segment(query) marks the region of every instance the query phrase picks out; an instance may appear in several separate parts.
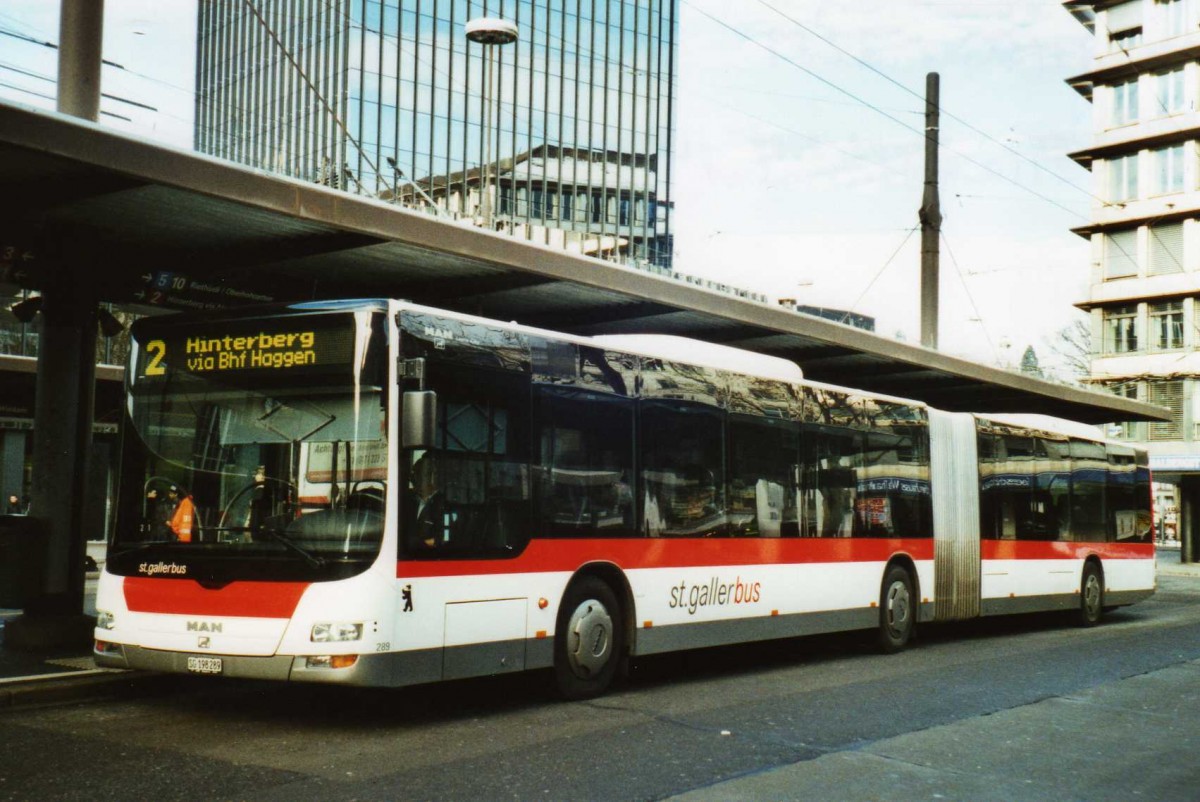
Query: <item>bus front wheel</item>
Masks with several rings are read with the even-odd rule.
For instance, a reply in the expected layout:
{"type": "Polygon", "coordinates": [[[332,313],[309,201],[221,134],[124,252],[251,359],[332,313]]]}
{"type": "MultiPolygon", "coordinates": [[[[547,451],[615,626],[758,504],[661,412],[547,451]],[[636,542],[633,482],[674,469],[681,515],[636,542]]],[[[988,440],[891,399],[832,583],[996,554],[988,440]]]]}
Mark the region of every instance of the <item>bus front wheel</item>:
{"type": "Polygon", "coordinates": [[[560,608],[556,632],[554,664],[557,688],[563,697],[570,700],[591,698],[602,694],[609,686],[617,669],[623,649],[624,634],[619,603],[609,585],[594,577],[584,577],[570,584],[560,608]]]}
{"type": "Polygon", "coordinates": [[[914,631],[916,610],[913,580],[908,570],[896,564],[888,569],[881,586],[880,603],[880,617],[878,635],[879,648],[885,653],[893,653],[902,650],[910,640],[914,631]]]}

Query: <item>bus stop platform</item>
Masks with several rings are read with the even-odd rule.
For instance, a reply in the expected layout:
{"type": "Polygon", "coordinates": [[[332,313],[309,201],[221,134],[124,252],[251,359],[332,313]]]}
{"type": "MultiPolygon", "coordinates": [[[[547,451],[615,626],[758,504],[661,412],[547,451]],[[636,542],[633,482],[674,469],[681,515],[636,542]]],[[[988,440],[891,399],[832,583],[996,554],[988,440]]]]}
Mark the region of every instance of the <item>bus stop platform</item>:
{"type": "MultiPolygon", "coordinates": [[[[152,681],[156,674],[96,667],[89,647],[34,650],[7,649],[5,636],[9,623],[21,616],[23,610],[0,608],[0,712],[16,707],[72,702],[115,696],[131,692],[152,681]]],[[[94,613],[95,585],[98,573],[88,573],[85,612],[94,613]]]]}
{"type": "MultiPolygon", "coordinates": [[[[4,631],[8,622],[20,616],[22,611],[13,609],[0,609],[0,713],[9,708],[64,703],[123,696],[156,685],[168,684],[175,678],[169,675],[96,667],[89,648],[49,651],[21,651],[5,648],[4,631]]],[[[1200,581],[1200,563],[1181,564],[1178,547],[1160,546],[1158,550],[1158,575],[1190,577],[1200,581]]],[[[91,573],[88,584],[92,587],[96,575],[91,573]]],[[[1197,673],[1193,681],[1200,678],[1200,664],[1197,673]]],[[[89,594],[88,601],[92,605],[94,597],[89,594]]]]}

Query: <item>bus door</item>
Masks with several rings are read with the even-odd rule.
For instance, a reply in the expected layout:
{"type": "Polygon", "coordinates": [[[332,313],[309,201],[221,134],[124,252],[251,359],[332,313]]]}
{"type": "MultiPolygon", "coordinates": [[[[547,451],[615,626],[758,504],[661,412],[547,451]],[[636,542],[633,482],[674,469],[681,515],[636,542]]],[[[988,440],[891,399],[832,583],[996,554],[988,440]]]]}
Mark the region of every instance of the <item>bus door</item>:
{"type": "Polygon", "coordinates": [[[929,409],[931,452],[931,484],[935,546],[935,620],[955,620],[976,617],[980,612],[980,590],[981,584],[979,479],[976,425],[972,414],[950,413],[929,409]]]}

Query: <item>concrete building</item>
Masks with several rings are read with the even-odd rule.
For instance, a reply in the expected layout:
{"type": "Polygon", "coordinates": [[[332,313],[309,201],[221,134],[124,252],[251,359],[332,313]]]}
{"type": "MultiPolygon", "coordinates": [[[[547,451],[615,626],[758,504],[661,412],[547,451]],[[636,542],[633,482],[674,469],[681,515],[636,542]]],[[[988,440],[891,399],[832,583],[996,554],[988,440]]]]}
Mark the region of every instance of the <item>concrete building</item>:
{"type": "Polygon", "coordinates": [[[489,186],[497,201],[491,211],[490,226],[518,237],[609,260],[667,268],[671,266],[670,204],[659,200],[653,187],[657,182],[657,156],[541,145],[531,150],[490,164],[490,170],[478,167],[444,176],[427,177],[399,185],[381,195],[413,207],[433,207],[438,214],[462,220],[462,209],[480,210],[483,190],[489,186]]]}
{"type": "Polygon", "coordinates": [[[196,135],[197,150],[260,168],[426,209],[533,240],[569,247],[624,261],[670,267],[672,243],[670,202],[673,90],[676,65],[677,0],[615,0],[600,4],[566,0],[330,0],[320,3],[289,0],[267,4],[214,0],[199,4],[196,135]],[[464,24],[479,17],[499,17],[516,25],[519,34],[511,43],[486,45],[468,40],[464,24]]]}
{"type": "Polygon", "coordinates": [[[1117,394],[1168,407],[1174,413],[1170,422],[1126,424],[1109,433],[1147,446],[1157,481],[1178,486],[1162,492],[1159,520],[1172,525],[1177,503],[1184,520],[1179,521],[1186,559],[1200,559],[1188,514],[1200,500],[1200,333],[1200,163],[1197,148],[1200,132],[1200,4],[1190,0],[1125,0],[1121,2],[1069,0],[1064,5],[1094,36],[1092,69],[1067,81],[1092,104],[1094,138],[1090,146],[1070,155],[1092,172],[1094,200],[1090,223],[1075,230],[1092,244],[1092,275],[1088,297],[1076,305],[1091,314],[1093,350],[1089,382],[1117,394]]]}

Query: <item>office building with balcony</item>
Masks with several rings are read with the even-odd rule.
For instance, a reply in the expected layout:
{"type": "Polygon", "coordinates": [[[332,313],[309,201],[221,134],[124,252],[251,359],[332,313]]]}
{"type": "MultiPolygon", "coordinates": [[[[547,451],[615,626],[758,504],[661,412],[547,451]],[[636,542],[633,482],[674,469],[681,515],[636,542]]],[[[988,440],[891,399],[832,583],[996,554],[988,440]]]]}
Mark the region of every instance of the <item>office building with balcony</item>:
{"type": "Polygon", "coordinates": [[[200,151],[278,173],[379,197],[464,222],[610,259],[670,267],[672,246],[670,198],[673,88],[676,67],[677,0],[614,0],[603,4],[536,0],[331,0],[317,4],[292,0],[263,5],[214,0],[199,4],[196,120],[196,147],[200,151]],[[491,45],[468,40],[466,22],[483,17],[502,18],[518,27],[515,42],[491,45]]]}
{"type": "Polygon", "coordinates": [[[1094,198],[1090,223],[1075,230],[1092,242],[1092,274],[1087,298],[1076,304],[1092,316],[1092,352],[1090,382],[1118,394],[1165,406],[1173,412],[1170,422],[1125,424],[1109,433],[1147,446],[1157,481],[1178,485],[1163,493],[1162,521],[1171,526],[1177,496],[1200,498],[1200,293],[1200,8],[1193,0],[1128,0],[1116,2],[1070,0],[1063,5],[1094,35],[1093,68],[1067,82],[1092,104],[1094,136],[1091,145],[1070,155],[1092,173],[1094,198]]]}

